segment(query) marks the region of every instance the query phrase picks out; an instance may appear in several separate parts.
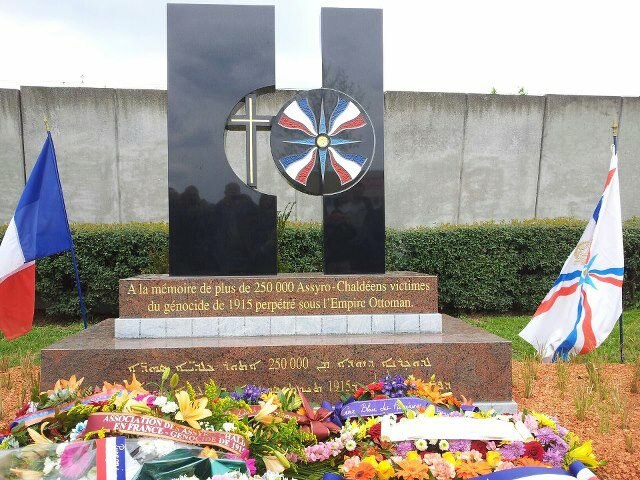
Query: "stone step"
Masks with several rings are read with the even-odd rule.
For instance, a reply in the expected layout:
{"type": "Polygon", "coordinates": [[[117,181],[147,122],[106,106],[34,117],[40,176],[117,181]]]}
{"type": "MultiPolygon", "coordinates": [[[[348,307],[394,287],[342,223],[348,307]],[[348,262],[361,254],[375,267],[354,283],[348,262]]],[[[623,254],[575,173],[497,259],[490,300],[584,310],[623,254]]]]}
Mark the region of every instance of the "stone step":
{"type": "Polygon", "coordinates": [[[407,314],[359,315],[315,315],[281,316],[213,317],[179,318],[115,318],[115,337],[119,339],[132,338],[214,337],[289,335],[327,335],[360,334],[419,333],[442,333],[442,315],[438,313],[428,313],[420,314],[407,314]]]}
{"type": "Polygon", "coordinates": [[[85,378],[84,385],[100,385],[104,380],[120,382],[134,374],[143,382],[157,382],[166,366],[180,374],[181,379],[200,385],[212,377],[220,385],[227,388],[248,384],[267,386],[296,385],[302,387],[313,401],[338,400],[340,395],[386,374],[415,375],[426,380],[433,375],[450,385],[455,394],[489,403],[512,401],[511,342],[479,329],[446,315],[442,315],[442,334],[416,333],[386,334],[289,335],[244,337],[200,337],[129,339],[115,339],[115,320],[110,319],[64,339],[42,350],[42,389],[52,388],[58,378],[68,378],[73,374],[85,378]]]}

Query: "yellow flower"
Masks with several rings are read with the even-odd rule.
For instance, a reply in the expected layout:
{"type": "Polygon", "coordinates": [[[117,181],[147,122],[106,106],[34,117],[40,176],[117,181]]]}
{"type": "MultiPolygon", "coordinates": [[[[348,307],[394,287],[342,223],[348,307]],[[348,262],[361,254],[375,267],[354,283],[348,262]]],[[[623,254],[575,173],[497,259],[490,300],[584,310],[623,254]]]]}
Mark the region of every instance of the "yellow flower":
{"type": "Polygon", "coordinates": [[[449,463],[455,467],[459,462],[456,458],[453,452],[446,452],[442,454],[443,461],[444,460],[449,463]]]}
{"type": "Polygon", "coordinates": [[[473,418],[484,419],[493,417],[495,413],[495,409],[490,409],[486,411],[473,412],[472,415],[473,418]]]}
{"type": "Polygon", "coordinates": [[[375,468],[377,468],[378,464],[378,463],[374,456],[370,455],[362,459],[362,462],[365,462],[370,464],[371,465],[375,468]]]}
{"type": "Polygon", "coordinates": [[[260,397],[265,401],[270,401],[279,408],[281,407],[281,403],[276,393],[271,392],[269,393],[264,394],[260,397]]]}
{"type": "MultiPolygon", "coordinates": [[[[29,435],[35,444],[53,444],[54,442],[47,438],[42,434],[37,432],[31,428],[28,428],[27,431],[29,435]]],[[[41,428],[41,431],[47,423],[46,421],[41,428]]]]}
{"type": "Polygon", "coordinates": [[[423,416],[428,417],[434,417],[436,416],[436,412],[435,407],[434,405],[429,405],[423,414],[423,416]]]}
{"type": "Polygon", "coordinates": [[[186,422],[194,429],[201,429],[200,425],[197,420],[200,420],[208,417],[212,415],[212,412],[206,408],[207,402],[208,402],[207,398],[201,398],[191,402],[189,395],[186,391],[179,391],[176,395],[180,411],[175,415],[175,419],[186,422]]]}
{"type": "Polygon", "coordinates": [[[384,461],[379,462],[376,468],[378,480],[388,480],[395,475],[395,471],[390,461],[386,460],[382,460],[384,461]]]}
{"type": "Polygon", "coordinates": [[[420,456],[417,452],[418,451],[412,450],[414,451],[409,451],[406,455],[406,459],[409,460],[422,460],[420,456]]]}
{"type": "Polygon", "coordinates": [[[218,458],[218,455],[216,451],[208,447],[204,447],[198,455],[198,457],[216,459],[218,458]]]}
{"type": "Polygon", "coordinates": [[[123,407],[122,411],[128,413],[132,413],[147,414],[151,413],[151,409],[145,401],[137,401],[131,397],[123,407]]]}
{"type": "Polygon", "coordinates": [[[565,460],[566,464],[570,465],[574,461],[578,461],[582,462],[586,466],[592,468],[597,468],[600,464],[596,458],[592,448],[591,440],[588,440],[581,445],[574,448],[568,451],[565,460]]]}
{"type": "Polygon", "coordinates": [[[268,425],[282,421],[282,418],[272,415],[278,408],[278,406],[274,404],[274,398],[272,397],[267,400],[266,402],[260,401],[259,404],[261,407],[260,411],[254,416],[254,420],[263,424],[268,425]]]}
{"type": "Polygon", "coordinates": [[[119,392],[114,401],[114,405],[119,411],[132,399],[137,396],[137,392],[128,392],[125,390],[119,392]]]}
{"type": "Polygon", "coordinates": [[[369,429],[378,422],[378,418],[374,417],[369,418],[364,424],[358,425],[358,430],[356,434],[355,435],[356,439],[362,440],[366,435],[369,429]]]}
{"type": "Polygon", "coordinates": [[[540,413],[534,412],[530,412],[538,421],[540,425],[540,426],[544,426],[552,428],[553,430],[557,432],[557,426],[555,422],[549,417],[546,415],[540,413]]]}
{"type": "Polygon", "coordinates": [[[499,452],[495,451],[487,451],[486,456],[486,462],[493,468],[495,468],[501,461],[501,456],[499,452]]]}

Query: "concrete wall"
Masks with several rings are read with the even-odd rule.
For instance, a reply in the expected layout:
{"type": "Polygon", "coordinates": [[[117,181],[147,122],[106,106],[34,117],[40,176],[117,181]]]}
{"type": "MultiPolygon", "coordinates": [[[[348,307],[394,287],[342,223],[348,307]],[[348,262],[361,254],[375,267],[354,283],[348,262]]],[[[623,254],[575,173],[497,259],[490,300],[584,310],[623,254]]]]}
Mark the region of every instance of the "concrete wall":
{"type": "Polygon", "coordinates": [[[7,223],[12,216],[18,200],[25,183],[24,160],[22,140],[22,127],[19,91],[0,89],[0,211],[0,223],[7,223]]]}
{"type": "MultiPolygon", "coordinates": [[[[385,96],[386,224],[393,227],[566,216],[588,218],[600,196],[610,157],[610,124],[615,119],[620,123],[619,142],[623,218],[640,214],[640,194],[636,193],[640,178],[640,98],[565,96],[550,95],[546,97],[399,92],[387,92],[385,96]]],[[[166,91],[24,87],[20,91],[0,89],[0,222],[9,221],[23,186],[44,141],[43,114],[49,118],[71,222],[167,221],[167,198],[166,91]]],[[[258,132],[258,184],[261,191],[278,195],[279,208],[295,200],[293,219],[307,221],[322,219],[321,200],[292,190],[278,172],[270,156],[268,132],[258,132]]],[[[244,178],[244,132],[228,132],[226,146],[230,163],[240,178],[244,178]]],[[[277,92],[259,96],[258,112],[275,114],[294,92],[277,92]]]]}

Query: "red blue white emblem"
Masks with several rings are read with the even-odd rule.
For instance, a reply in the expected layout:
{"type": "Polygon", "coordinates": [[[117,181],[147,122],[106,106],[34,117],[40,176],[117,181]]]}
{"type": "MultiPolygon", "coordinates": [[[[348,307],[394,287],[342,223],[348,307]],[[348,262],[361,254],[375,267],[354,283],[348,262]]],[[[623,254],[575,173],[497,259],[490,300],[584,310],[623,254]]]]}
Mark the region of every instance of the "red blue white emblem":
{"type": "Polygon", "coordinates": [[[342,92],[326,89],[320,89],[300,94],[287,104],[276,118],[272,132],[272,152],[278,168],[293,186],[306,193],[318,195],[336,193],[348,188],[365,173],[373,155],[374,137],[370,120],[361,107],[352,99],[342,92]]]}

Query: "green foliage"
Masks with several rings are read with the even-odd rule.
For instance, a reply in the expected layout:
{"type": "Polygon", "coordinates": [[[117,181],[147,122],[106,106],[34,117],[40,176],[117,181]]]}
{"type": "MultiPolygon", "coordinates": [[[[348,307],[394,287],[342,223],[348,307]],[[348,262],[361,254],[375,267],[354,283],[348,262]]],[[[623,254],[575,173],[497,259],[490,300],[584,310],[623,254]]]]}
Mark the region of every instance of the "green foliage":
{"type": "MultiPolygon", "coordinates": [[[[286,228],[296,202],[290,202],[285,205],[284,210],[277,212],[277,229],[278,245],[282,244],[280,240],[282,235],[286,228]]],[[[283,272],[289,272],[290,268],[289,264],[283,261],[279,249],[278,250],[278,257],[277,259],[278,271],[283,272]]]]}
{"type": "Polygon", "coordinates": [[[188,393],[189,397],[191,401],[194,401],[197,397],[196,393],[194,389],[189,381],[187,381],[186,384],[186,390],[188,393]]]}
{"type": "Polygon", "coordinates": [[[269,425],[257,425],[252,438],[250,448],[252,456],[259,459],[265,455],[270,455],[277,451],[281,453],[292,453],[301,458],[305,458],[304,447],[317,442],[314,435],[299,428],[295,419],[291,418],[290,420],[275,424],[269,425]]]}
{"type": "MultiPolygon", "coordinates": [[[[128,224],[98,225],[72,224],[72,232],[85,302],[90,316],[101,315],[117,316],[118,294],[118,283],[120,279],[144,273],[166,273],[168,269],[168,225],[159,223],[132,223],[128,224]]],[[[69,252],[42,259],[37,262],[37,276],[36,289],[39,301],[38,306],[44,308],[48,318],[79,318],[79,303],[69,252]]]]}
{"type": "MultiPolygon", "coordinates": [[[[572,218],[522,221],[507,223],[482,223],[470,225],[444,225],[436,227],[401,230],[388,229],[386,236],[386,271],[410,271],[437,275],[439,284],[439,303],[441,311],[454,314],[481,312],[533,312],[554,281],[569,253],[575,247],[586,223],[572,218]]],[[[144,273],[166,273],[168,269],[168,228],[166,224],[124,224],[120,225],[74,225],[72,229],[86,303],[90,316],[117,316],[118,280],[144,273]]],[[[68,253],[40,260],[37,266],[37,280],[38,304],[49,318],[79,318],[79,308],[71,262],[68,253]]],[[[298,272],[321,272],[323,268],[323,238],[320,224],[289,223],[286,209],[281,214],[278,236],[279,263],[283,271],[298,272]]],[[[640,306],[640,296],[637,291],[640,284],[640,217],[627,220],[624,227],[625,269],[624,300],[627,307],[640,306]]]]}
{"type": "MultiPolygon", "coordinates": [[[[533,312],[556,279],[565,260],[579,239],[585,226],[585,222],[569,219],[523,221],[507,223],[487,223],[406,230],[388,230],[387,235],[387,271],[413,271],[438,275],[440,309],[448,313],[471,312],[533,312]]],[[[625,258],[625,276],[624,297],[626,306],[638,306],[640,301],[636,292],[640,281],[640,227],[636,219],[625,223],[624,232],[625,258]]]]}
{"type": "Polygon", "coordinates": [[[286,228],[278,235],[279,245],[278,249],[281,261],[283,265],[287,265],[289,272],[322,272],[323,268],[323,240],[322,229],[319,224],[302,224],[298,223],[290,225],[286,228]]]}

